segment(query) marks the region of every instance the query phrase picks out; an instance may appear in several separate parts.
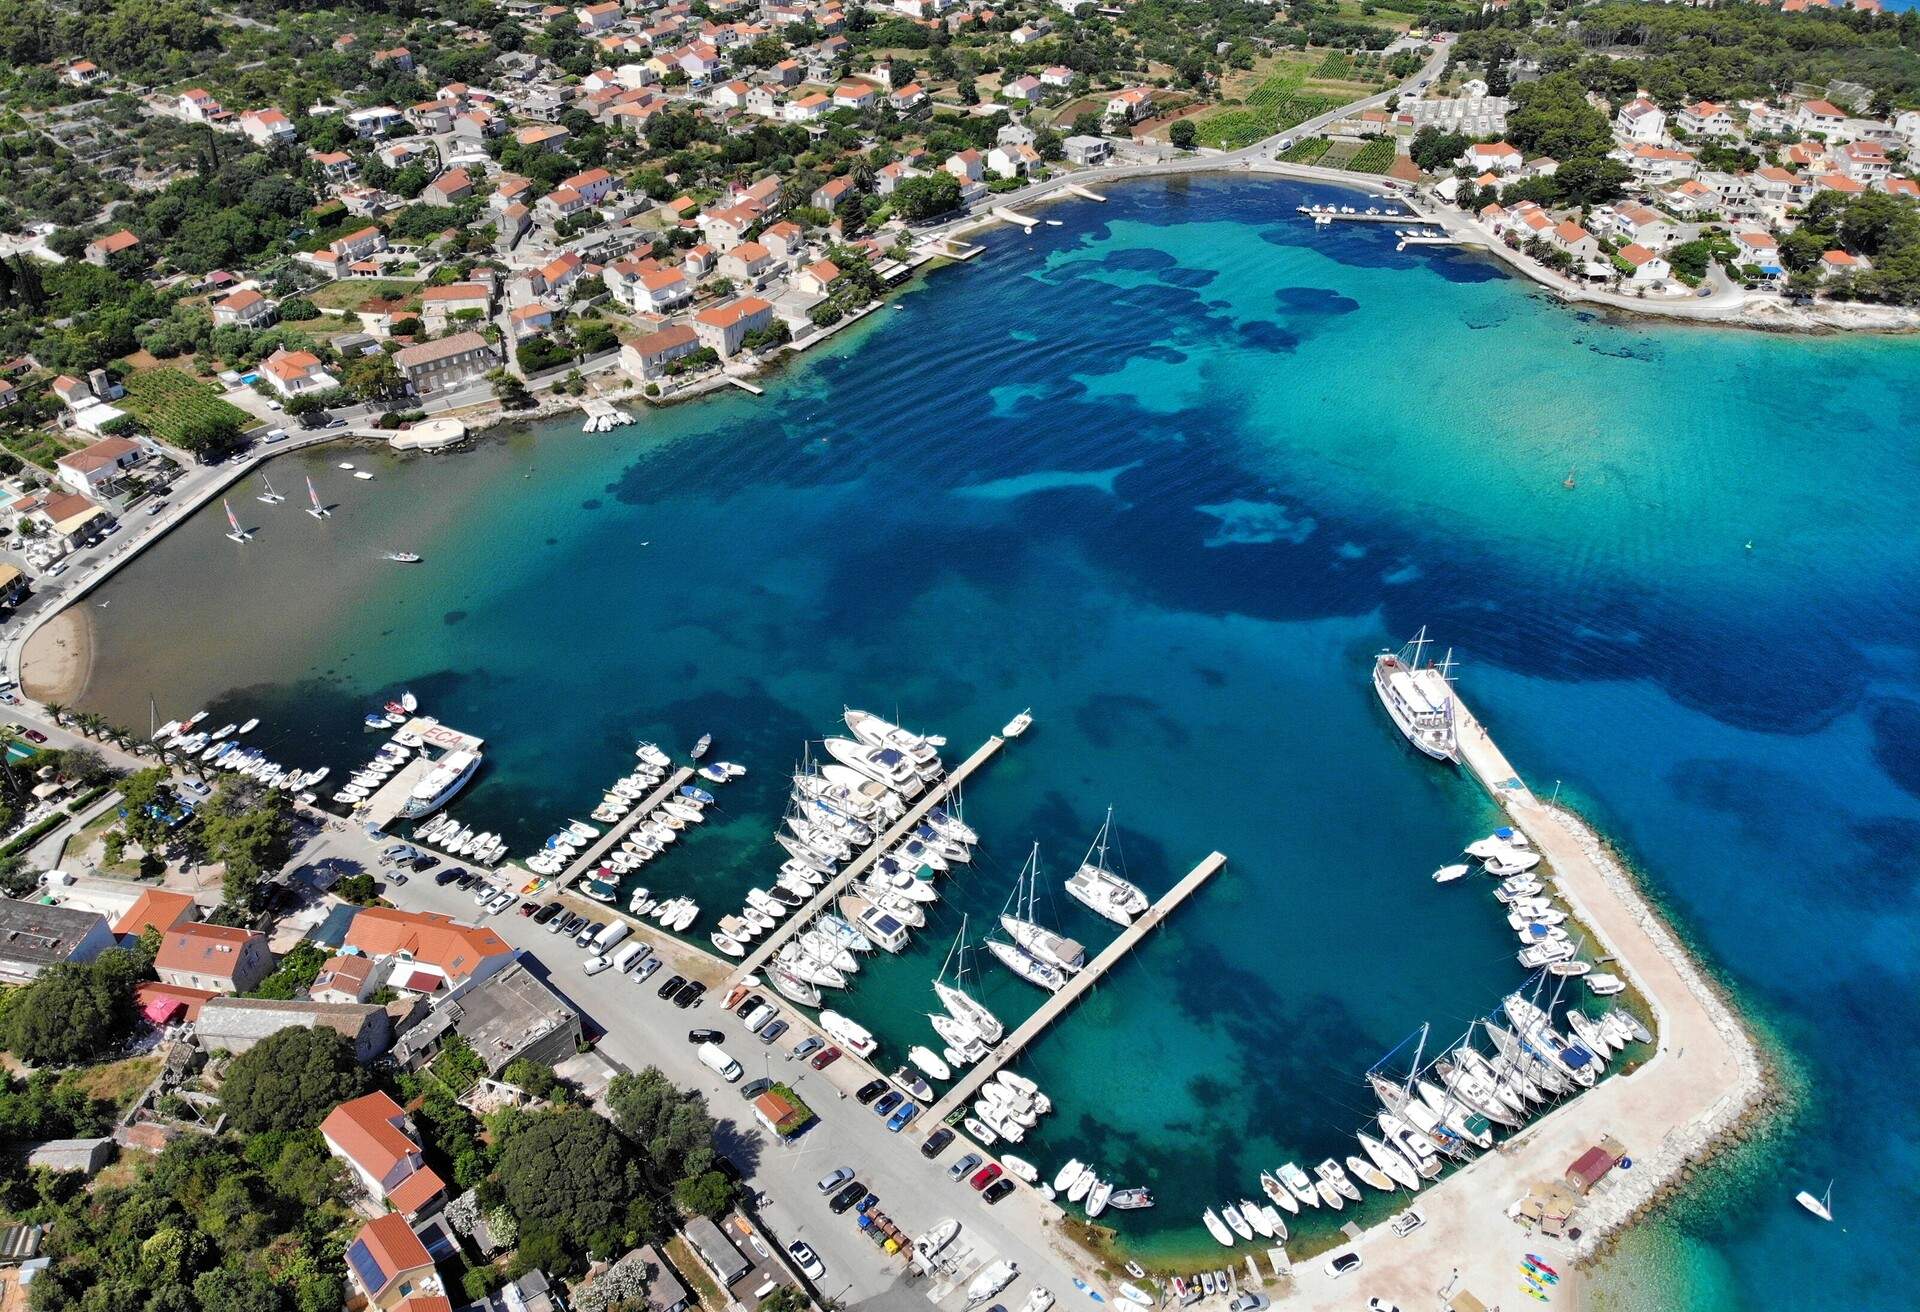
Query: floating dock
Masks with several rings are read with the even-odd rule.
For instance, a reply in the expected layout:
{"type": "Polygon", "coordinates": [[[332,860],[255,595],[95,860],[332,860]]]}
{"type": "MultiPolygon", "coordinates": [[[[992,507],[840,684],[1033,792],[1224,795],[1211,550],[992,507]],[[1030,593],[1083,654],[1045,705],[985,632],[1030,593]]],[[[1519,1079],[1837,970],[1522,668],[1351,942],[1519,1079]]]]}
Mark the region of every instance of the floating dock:
{"type": "Polygon", "coordinates": [[[1064,189],[1073,194],[1089,200],[1105,203],[1108,198],[1076,184],[1067,184],[1064,189]]]}
{"type": "Polygon", "coordinates": [[[553,888],[565,889],[595,866],[635,827],[657,807],[694,776],[694,767],[682,766],[673,771],[664,782],[611,827],[553,881],[553,888]]]}
{"type": "Polygon", "coordinates": [[[1041,224],[1040,219],[1023,215],[1004,207],[994,207],[990,212],[993,218],[1018,225],[1029,231],[1041,224]]]}
{"type": "Polygon", "coordinates": [[[754,396],[760,396],[764,394],[764,389],[736,376],[728,375],[726,380],[734,386],[754,396]]]}
{"type": "Polygon", "coordinates": [[[1026,1047],[1097,982],[1168,915],[1226,864],[1225,854],[1213,851],[1126,929],[1013,1032],[968,1070],[917,1124],[930,1128],[942,1124],[950,1113],[970,1103],[982,1084],[1026,1047]]]}
{"type": "MultiPolygon", "coordinates": [[[[398,818],[414,787],[431,769],[437,759],[430,760],[422,750],[384,782],[366,801],[358,817],[364,825],[384,832],[393,821],[398,818]]],[[[485,740],[433,720],[428,720],[415,716],[393,730],[393,734],[410,733],[418,736],[425,747],[433,748],[443,754],[455,751],[480,752],[485,740]]]]}
{"type": "Polygon", "coordinates": [[[787,915],[732,971],[725,983],[728,988],[772,959],[780,946],[833,904],[834,899],[883,855],[890,852],[933,810],[1005,744],[1005,738],[995,734],[963,762],[922,793],[903,817],[835,876],[829,879],[804,906],[787,915]]]}

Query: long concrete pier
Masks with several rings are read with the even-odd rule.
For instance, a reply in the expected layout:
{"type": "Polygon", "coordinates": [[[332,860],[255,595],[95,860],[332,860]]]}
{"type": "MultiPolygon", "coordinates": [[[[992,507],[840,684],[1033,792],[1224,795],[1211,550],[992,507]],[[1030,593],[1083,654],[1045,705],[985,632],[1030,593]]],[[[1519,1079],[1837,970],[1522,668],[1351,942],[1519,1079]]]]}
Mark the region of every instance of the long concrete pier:
{"type": "Polygon", "coordinates": [[[635,827],[663,802],[695,775],[693,767],[683,766],[673,771],[661,785],[639,802],[556,879],[555,886],[564,889],[594,867],[635,827]]]}
{"type": "Polygon", "coordinates": [[[955,1108],[966,1105],[981,1086],[1096,984],[1120,960],[1174,910],[1226,864],[1225,854],[1215,850],[1176,884],[1025,1021],[961,1077],[919,1122],[926,1127],[939,1126],[955,1108]]]}
{"type": "Polygon", "coordinates": [[[882,856],[895,848],[923,819],[1004,745],[1006,739],[994,734],[965,761],[923,792],[902,818],[840,872],[825,883],[810,901],[783,920],[736,968],[725,983],[729,988],[743,977],[761,967],[774,956],[780,946],[833,904],[833,900],[882,856]]]}
{"type": "MultiPolygon", "coordinates": [[[[1594,952],[1613,958],[1611,969],[1628,979],[1653,1011],[1658,1050],[1630,1074],[1615,1074],[1545,1113],[1495,1151],[1483,1154],[1418,1196],[1426,1224],[1403,1238],[1376,1224],[1350,1243],[1374,1274],[1369,1291],[1404,1307],[1429,1306],[1436,1288],[1478,1296],[1484,1305],[1517,1306],[1517,1264],[1527,1252],[1544,1255],[1563,1275],[1559,1293],[1577,1299],[1575,1265],[1643,1209],[1748,1108],[1763,1088],[1758,1054],[1738,1019],[1602,842],[1573,815],[1536,797],[1456,692],[1455,719],[1463,764],[1541,854],[1555,890],[1595,936],[1594,952]],[[1567,1166],[1605,1134],[1618,1139],[1632,1156],[1632,1170],[1615,1170],[1583,1198],[1576,1220],[1582,1238],[1574,1241],[1527,1232],[1505,1210],[1537,1184],[1563,1182],[1567,1166]]],[[[1296,1263],[1288,1306],[1307,1312],[1343,1312],[1353,1306],[1351,1286],[1326,1274],[1318,1262],[1296,1263]]]]}

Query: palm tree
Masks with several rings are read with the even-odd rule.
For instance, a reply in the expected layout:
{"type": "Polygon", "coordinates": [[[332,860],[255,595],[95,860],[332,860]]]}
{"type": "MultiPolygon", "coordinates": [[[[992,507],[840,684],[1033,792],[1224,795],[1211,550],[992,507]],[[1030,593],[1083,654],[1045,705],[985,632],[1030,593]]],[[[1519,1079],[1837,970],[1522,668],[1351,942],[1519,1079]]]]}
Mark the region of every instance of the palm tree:
{"type": "Polygon", "coordinates": [[[64,716],[69,708],[66,704],[58,702],[44,702],[44,709],[52,719],[56,726],[64,727],[65,722],[64,716]]]}
{"type": "Polygon", "coordinates": [[[95,712],[82,712],[75,717],[76,726],[83,735],[90,738],[95,738],[99,736],[101,728],[105,722],[103,716],[95,712]]]}
{"type": "Polygon", "coordinates": [[[25,798],[27,786],[15,769],[10,749],[20,741],[20,731],[10,726],[0,726],[0,777],[6,792],[15,803],[21,802],[25,798]]]}

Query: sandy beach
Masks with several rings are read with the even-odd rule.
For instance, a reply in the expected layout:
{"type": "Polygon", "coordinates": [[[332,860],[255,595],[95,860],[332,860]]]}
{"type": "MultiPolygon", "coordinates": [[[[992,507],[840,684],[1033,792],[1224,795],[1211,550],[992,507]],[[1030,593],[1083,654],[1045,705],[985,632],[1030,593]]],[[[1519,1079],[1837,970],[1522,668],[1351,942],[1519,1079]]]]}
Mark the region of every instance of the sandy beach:
{"type": "Polygon", "coordinates": [[[20,657],[20,684],[25,695],[38,702],[71,704],[78,701],[90,681],[94,656],[92,621],[83,606],[70,606],[39,627],[30,637],[20,657]]]}

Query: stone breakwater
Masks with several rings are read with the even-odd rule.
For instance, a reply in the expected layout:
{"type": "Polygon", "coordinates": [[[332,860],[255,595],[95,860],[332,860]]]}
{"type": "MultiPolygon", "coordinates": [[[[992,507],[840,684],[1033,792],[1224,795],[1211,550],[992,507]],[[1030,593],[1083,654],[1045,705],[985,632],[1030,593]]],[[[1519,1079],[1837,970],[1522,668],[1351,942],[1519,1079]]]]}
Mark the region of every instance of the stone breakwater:
{"type": "MultiPolygon", "coordinates": [[[[1574,1252],[1582,1260],[1596,1256],[1612,1237],[1658,1204],[1729,1140],[1742,1135],[1748,1121],[1768,1108],[1773,1080],[1758,1045],[1719,986],[1705,971],[1643,892],[1622,858],[1592,827],[1563,806],[1544,807],[1552,821],[1569,833],[1612,892],[1683,982],[1735,1058],[1739,1077],[1701,1114],[1672,1128],[1650,1151],[1643,1147],[1632,1153],[1632,1170],[1612,1172],[1586,1199],[1580,1214],[1581,1237],[1574,1252]]],[[[1668,1053],[1663,1033],[1657,1060],[1683,1060],[1684,1051],[1668,1053]]],[[[1657,1016],[1665,1008],[1637,977],[1634,982],[1652,1002],[1657,1016]]],[[[1624,961],[1614,967],[1636,977],[1633,967],[1624,961]]]]}

